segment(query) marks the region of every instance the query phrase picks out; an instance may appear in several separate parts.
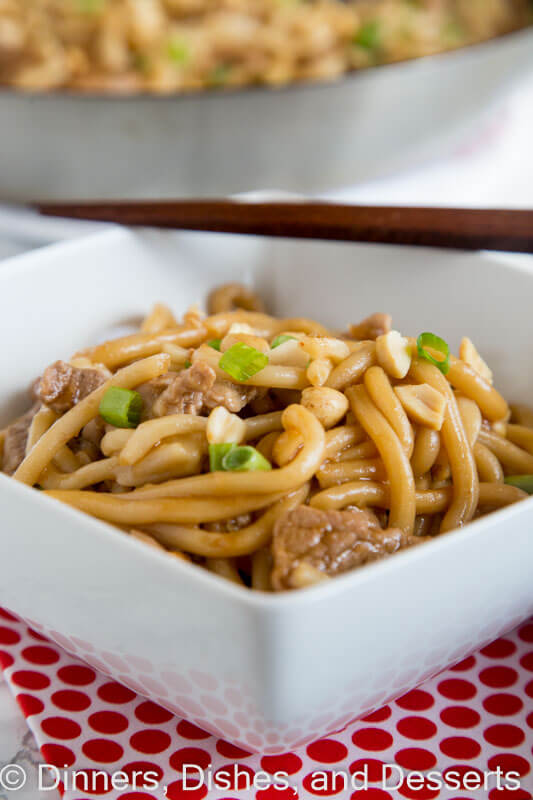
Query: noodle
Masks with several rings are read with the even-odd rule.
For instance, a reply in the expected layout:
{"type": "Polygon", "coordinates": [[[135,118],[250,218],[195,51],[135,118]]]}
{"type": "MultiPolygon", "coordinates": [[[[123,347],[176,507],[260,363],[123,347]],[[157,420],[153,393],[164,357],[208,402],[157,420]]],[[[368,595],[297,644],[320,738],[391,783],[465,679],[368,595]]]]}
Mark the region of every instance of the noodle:
{"type": "Polygon", "coordinates": [[[447,344],[431,333],[415,340],[390,330],[391,318],[380,311],[349,327],[351,339],[305,317],[276,319],[263,311],[261,301],[247,288],[234,283],[211,293],[208,317],[195,305],[179,318],[166,306],[158,303],[145,319],[139,333],[109,341],[48,367],[34,389],[32,408],[0,433],[3,471],[23,483],[41,488],[45,497],[55,499],[130,534],[141,543],[215,573],[240,586],[266,592],[308,587],[365,564],[367,551],[373,559],[430,539],[527,497],[525,492],[505,482],[505,475],[521,476],[526,488],[533,473],[533,412],[522,406],[509,407],[503,397],[469,365],[443,352],[447,344]],[[397,340],[410,344],[395,351],[397,340]]]}
{"type": "Polygon", "coordinates": [[[129,526],[142,526],[160,522],[184,524],[198,524],[226,519],[238,514],[258,510],[280,499],[280,494],[244,495],[236,495],[230,498],[171,498],[145,499],[134,502],[128,500],[129,494],[116,496],[98,492],[82,491],[53,491],[46,491],[47,495],[98,518],[115,524],[129,526]]]}
{"type": "Polygon", "coordinates": [[[327,488],[331,486],[361,478],[377,478],[384,480],[386,476],[382,461],[378,458],[373,459],[360,459],[329,463],[324,464],[317,472],[317,477],[321,488],[327,488]]]}
{"type": "Polygon", "coordinates": [[[490,384],[468,365],[452,356],[450,360],[450,367],[447,377],[452,386],[477,403],[483,415],[491,421],[505,419],[509,413],[508,405],[504,399],[490,384]]]}
{"type": "Polygon", "coordinates": [[[334,368],[325,385],[336,390],[343,391],[347,387],[357,382],[370,367],[375,364],[376,359],[375,348],[375,343],[371,342],[362,342],[357,349],[353,351],[350,355],[334,368]]]}
{"type": "Polygon", "coordinates": [[[206,568],[219,576],[224,578],[238,585],[243,585],[242,579],[235,564],[232,560],[223,558],[208,558],[206,561],[206,568]]]}
{"type": "Polygon", "coordinates": [[[139,359],[144,359],[162,352],[163,344],[171,343],[186,347],[198,346],[205,337],[206,333],[204,329],[198,329],[184,326],[153,334],[140,333],[109,341],[90,349],[83,351],[80,355],[88,356],[94,363],[100,363],[111,369],[139,359]]]}
{"type": "Polygon", "coordinates": [[[380,410],[399,438],[408,458],[411,457],[414,445],[414,434],[407,415],[393,390],[390,382],[384,370],[378,366],[373,366],[366,371],[364,379],[365,386],[376,407],[380,410]]]}
{"type": "Polygon", "coordinates": [[[523,426],[512,424],[508,424],[506,427],[506,434],[508,439],[512,442],[533,455],[533,429],[523,426]]]}
{"type": "Polygon", "coordinates": [[[436,462],[441,446],[441,441],[439,432],[429,428],[423,427],[419,427],[416,433],[413,453],[411,459],[411,464],[414,476],[418,477],[429,472],[436,462]]]}
{"type": "Polygon", "coordinates": [[[481,443],[477,442],[474,447],[474,455],[480,481],[487,482],[503,482],[504,478],[504,473],[500,462],[497,457],[493,454],[491,450],[481,443]]]}
{"type": "Polygon", "coordinates": [[[157,334],[167,329],[176,327],[177,323],[170,308],[163,304],[158,303],[154,307],[150,314],[145,318],[141,326],[141,333],[150,334],[157,334]]]}
{"type": "Polygon", "coordinates": [[[278,501],[269,509],[254,523],[240,530],[226,533],[216,533],[195,528],[185,528],[172,525],[158,524],[149,526],[148,531],[167,547],[178,548],[198,555],[210,557],[235,557],[249,555],[269,544],[272,534],[272,528],[277,518],[287,511],[304,502],[308,492],[307,485],[278,501]]]}
{"type": "Polygon", "coordinates": [[[491,450],[503,465],[510,473],[517,474],[533,474],[533,455],[522,449],[513,443],[494,433],[482,430],[479,436],[479,441],[491,450]]]}
{"type": "Polygon", "coordinates": [[[407,456],[398,437],[383,415],[373,404],[364,386],[356,386],[348,389],[346,393],[350,402],[352,410],[360,423],[377,447],[386,470],[390,486],[390,513],[389,522],[392,527],[401,529],[406,533],[412,533],[414,527],[415,513],[415,490],[413,473],[407,456]]]}
{"type": "Polygon", "coordinates": [[[443,532],[460,527],[473,518],[477,506],[479,494],[479,482],[472,451],[467,439],[454,395],[446,379],[437,367],[431,364],[417,360],[411,365],[410,375],[421,383],[427,383],[442,393],[447,399],[444,422],[441,433],[442,440],[447,453],[453,478],[453,501],[443,518],[442,527],[443,532]]]}

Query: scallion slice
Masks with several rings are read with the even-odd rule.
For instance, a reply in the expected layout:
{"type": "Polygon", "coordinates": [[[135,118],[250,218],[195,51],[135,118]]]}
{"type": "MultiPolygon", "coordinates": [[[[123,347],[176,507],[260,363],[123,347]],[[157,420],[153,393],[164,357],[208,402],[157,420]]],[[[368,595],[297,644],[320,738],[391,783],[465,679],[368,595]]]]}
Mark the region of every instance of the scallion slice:
{"type": "Polygon", "coordinates": [[[118,387],[111,387],[105,393],[100,403],[99,410],[100,416],[108,423],[119,428],[134,428],[138,426],[140,421],[143,407],[143,401],[142,397],[138,392],[118,387]]]}
{"type": "Polygon", "coordinates": [[[263,369],[268,363],[268,358],[260,351],[241,342],[237,342],[226,351],[222,356],[219,362],[218,366],[235,380],[241,382],[245,381],[263,369]]]}
{"type": "Polygon", "coordinates": [[[210,471],[212,472],[225,470],[222,464],[224,458],[232,449],[237,446],[233,443],[219,443],[217,444],[210,444],[208,449],[209,451],[209,455],[210,471]]]}
{"type": "Polygon", "coordinates": [[[435,366],[445,375],[448,373],[450,366],[449,362],[450,358],[450,352],[449,347],[446,341],[434,334],[429,332],[421,333],[417,340],[418,357],[427,361],[435,366]],[[437,352],[442,355],[442,359],[437,359],[429,352],[427,348],[437,352]]]}
{"type": "Polygon", "coordinates": [[[356,45],[370,51],[376,50],[379,48],[381,41],[381,27],[378,20],[370,20],[361,26],[355,35],[353,41],[356,45]]]}
{"type": "Polygon", "coordinates": [[[505,483],[520,489],[533,496],[533,475],[523,475],[509,476],[505,478],[505,483]]]}
{"type": "Polygon", "coordinates": [[[295,340],[296,342],[296,337],[290,335],[282,334],[275,337],[271,343],[271,349],[274,349],[280,345],[290,340],[295,340]]]}
{"type": "Polygon", "coordinates": [[[270,462],[257,450],[251,446],[243,445],[245,446],[233,446],[222,459],[222,466],[224,470],[241,472],[250,471],[268,471],[272,469],[270,462]]]}
{"type": "Polygon", "coordinates": [[[221,341],[223,341],[219,338],[217,339],[213,339],[207,342],[208,345],[212,348],[220,352],[221,348],[221,341]]]}

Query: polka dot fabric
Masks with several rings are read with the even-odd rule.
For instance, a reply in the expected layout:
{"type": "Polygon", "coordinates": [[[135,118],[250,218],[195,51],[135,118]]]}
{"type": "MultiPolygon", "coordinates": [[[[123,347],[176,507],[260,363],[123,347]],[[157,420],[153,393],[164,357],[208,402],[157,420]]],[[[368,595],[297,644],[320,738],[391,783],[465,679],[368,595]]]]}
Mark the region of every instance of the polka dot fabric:
{"type": "Polygon", "coordinates": [[[90,793],[83,792],[83,785],[63,791],[66,800],[83,800],[100,796],[113,800],[200,800],[207,796],[211,800],[310,800],[327,797],[345,797],[351,800],[469,800],[533,800],[533,619],[435,678],[358,721],[352,721],[343,730],[306,744],[293,752],[260,755],[211,735],[193,722],[178,717],[75,658],[7,612],[0,610],[0,667],[40,747],[45,762],[97,777],[90,793]],[[436,771],[445,775],[448,770],[464,775],[498,769],[520,774],[521,788],[512,792],[491,788],[474,791],[465,784],[459,790],[435,789],[428,784],[385,789],[382,783],[383,765],[396,765],[406,773],[436,771]],[[238,764],[240,774],[225,788],[184,789],[182,772],[184,764],[195,764],[214,775],[238,764]],[[263,785],[245,788],[253,776],[263,771],[271,775],[279,771],[288,775],[292,786],[283,790],[263,785]],[[109,789],[104,776],[121,771],[137,784],[109,789]],[[357,788],[350,777],[367,773],[367,788],[357,788]],[[161,783],[156,791],[137,776],[146,773],[161,783]],[[339,774],[348,776],[348,789],[339,774]]]}

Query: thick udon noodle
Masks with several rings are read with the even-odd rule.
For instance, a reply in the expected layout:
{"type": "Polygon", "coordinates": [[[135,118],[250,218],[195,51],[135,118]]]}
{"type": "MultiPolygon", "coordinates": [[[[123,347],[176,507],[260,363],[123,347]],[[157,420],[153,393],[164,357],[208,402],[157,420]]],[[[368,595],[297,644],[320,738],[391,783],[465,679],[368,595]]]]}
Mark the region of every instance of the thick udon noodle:
{"type": "MultiPolygon", "coordinates": [[[[275,526],[302,505],[327,513],[349,509],[373,509],[383,528],[398,529],[403,536],[426,538],[461,527],[481,515],[525,498],[527,493],[503,481],[508,474],[533,473],[533,416],[524,405],[511,409],[491,383],[490,371],[473,348],[474,357],[450,358],[448,374],[422,356],[413,340],[401,339],[407,370],[398,378],[398,355],[391,343],[387,315],[372,315],[383,326],[378,336],[367,320],[342,335],[306,318],[278,319],[263,312],[261,302],[247,288],[230,286],[211,293],[208,316],[191,308],[179,325],[169,308],[158,304],[142,324],[139,333],[93,347],[72,359],[71,365],[101,370],[106,380],[61,415],[42,404],[33,416],[27,432],[24,458],[13,473],[15,479],[117,527],[145,543],[200,565],[231,581],[265,591],[272,590],[272,539],[275,526]],[[208,365],[220,380],[236,385],[259,387],[257,397],[234,415],[215,406],[208,412],[151,414],[135,428],[118,428],[98,420],[100,404],[110,386],[133,389],[199,364],[208,365]],[[238,431],[237,442],[252,446],[274,465],[270,471],[209,471],[209,438],[216,426],[238,431]],[[269,363],[239,383],[220,367],[220,358],[235,341],[246,343],[266,355],[269,363]],[[90,426],[100,424],[101,434],[95,449],[74,447],[90,426]],[[425,400],[413,410],[408,399],[425,400]],[[208,344],[217,336],[220,351],[208,344]],[[290,337],[272,348],[278,336],[290,337]]],[[[294,560],[290,589],[326,580],[329,575],[301,557],[294,560]]],[[[0,446],[7,448],[8,428],[0,435],[0,446]]]]}

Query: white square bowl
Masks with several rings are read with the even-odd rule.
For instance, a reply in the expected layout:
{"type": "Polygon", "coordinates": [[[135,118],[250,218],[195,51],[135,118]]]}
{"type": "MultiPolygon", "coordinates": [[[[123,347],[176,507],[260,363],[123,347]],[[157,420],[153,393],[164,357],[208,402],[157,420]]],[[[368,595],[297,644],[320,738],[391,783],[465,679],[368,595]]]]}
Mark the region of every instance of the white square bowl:
{"type": "MultiPolygon", "coordinates": [[[[112,528],[0,475],[0,603],[91,665],[209,731],[251,750],[276,753],[337,729],[457,661],[533,613],[533,498],[474,522],[465,529],[311,589],[275,596],[249,592],[195,567],[164,556],[112,528]]],[[[164,300],[179,313],[218,283],[235,279],[255,286],[278,314],[313,316],[338,328],[375,310],[390,310],[397,327],[408,334],[434,330],[456,348],[461,336],[468,333],[491,364],[499,386],[509,399],[526,402],[533,397],[533,268],[530,258],[198,234],[136,233],[115,229],[76,242],[58,245],[4,263],[0,268],[1,367],[0,428],[24,408],[24,390],[48,363],[104,338],[139,319],[155,300],[164,300]]]]}

